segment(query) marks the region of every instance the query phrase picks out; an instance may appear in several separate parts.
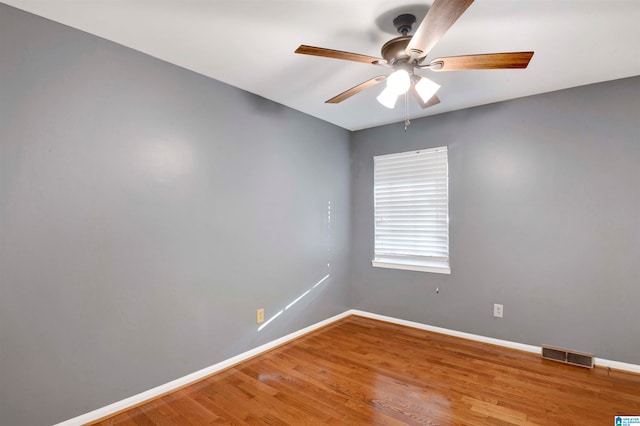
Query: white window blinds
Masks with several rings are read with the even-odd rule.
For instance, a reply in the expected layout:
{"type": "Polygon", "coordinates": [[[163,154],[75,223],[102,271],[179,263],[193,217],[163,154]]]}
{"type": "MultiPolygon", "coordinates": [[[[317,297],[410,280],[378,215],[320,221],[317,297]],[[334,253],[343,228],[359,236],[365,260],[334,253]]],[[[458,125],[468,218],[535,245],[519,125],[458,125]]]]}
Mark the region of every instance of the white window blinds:
{"type": "Polygon", "coordinates": [[[374,157],[374,199],[375,221],[375,256],[372,262],[374,266],[444,273],[450,273],[449,262],[448,207],[448,151],[446,146],[442,147],[374,157]]]}

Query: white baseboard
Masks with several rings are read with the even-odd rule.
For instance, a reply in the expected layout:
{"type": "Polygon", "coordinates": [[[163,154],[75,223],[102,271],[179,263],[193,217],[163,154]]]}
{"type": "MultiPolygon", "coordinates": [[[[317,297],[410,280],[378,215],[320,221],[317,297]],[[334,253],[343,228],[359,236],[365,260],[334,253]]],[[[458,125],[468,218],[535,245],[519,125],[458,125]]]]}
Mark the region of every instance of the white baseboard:
{"type": "MultiPolygon", "coordinates": [[[[349,314],[356,315],[419,329],[459,337],[466,339],[529,352],[541,354],[541,347],[478,335],[437,327],[415,322],[404,320],[359,310],[349,310],[349,314]]],[[[640,374],[640,365],[616,361],[600,358],[594,358],[595,366],[603,367],[640,374]]]]}
{"type": "Polygon", "coordinates": [[[633,373],[640,374],[640,365],[639,365],[611,360],[599,358],[595,357],[594,362],[595,366],[602,367],[610,368],[611,369],[624,371],[633,373]]]}
{"type": "Polygon", "coordinates": [[[350,310],[351,314],[365,317],[414,328],[437,333],[458,337],[466,339],[495,345],[535,353],[541,353],[541,348],[536,346],[525,344],[504,340],[472,334],[444,328],[424,324],[395,318],[359,310],[350,310]]]}
{"type": "Polygon", "coordinates": [[[95,421],[159,396],[194,382],[265,352],[324,326],[337,321],[350,315],[350,311],[346,311],[342,313],[257,347],[233,357],[185,376],[122,400],[62,422],[53,426],[78,426],[95,421]]]}
{"type": "MultiPolygon", "coordinates": [[[[524,351],[534,353],[541,353],[541,348],[536,346],[478,335],[458,331],[400,319],[359,310],[351,309],[307,327],[208,367],[154,388],[98,409],[62,422],[53,426],[79,426],[108,416],[199,380],[210,375],[244,361],[262,353],[284,344],[296,338],[351,315],[355,315],[442,334],[458,337],[466,339],[524,351]]],[[[595,365],[629,372],[640,373],[640,365],[608,360],[595,357],[595,365]]]]}

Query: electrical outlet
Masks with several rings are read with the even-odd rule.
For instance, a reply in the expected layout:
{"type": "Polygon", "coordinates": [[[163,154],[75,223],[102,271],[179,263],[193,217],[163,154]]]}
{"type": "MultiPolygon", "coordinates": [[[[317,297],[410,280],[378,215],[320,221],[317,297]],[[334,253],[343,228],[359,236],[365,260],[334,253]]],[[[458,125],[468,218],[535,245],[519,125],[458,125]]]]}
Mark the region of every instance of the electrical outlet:
{"type": "Polygon", "coordinates": [[[493,316],[498,318],[502,318],[503,316],[503,305],[501,304],[494,304],[494,307],[493,316]]]}
{"type": "Polygon", "coordinates": [[[258,324],[264,322],[264,308],[261,308],[257,310],[256,320],[258,324]]]}

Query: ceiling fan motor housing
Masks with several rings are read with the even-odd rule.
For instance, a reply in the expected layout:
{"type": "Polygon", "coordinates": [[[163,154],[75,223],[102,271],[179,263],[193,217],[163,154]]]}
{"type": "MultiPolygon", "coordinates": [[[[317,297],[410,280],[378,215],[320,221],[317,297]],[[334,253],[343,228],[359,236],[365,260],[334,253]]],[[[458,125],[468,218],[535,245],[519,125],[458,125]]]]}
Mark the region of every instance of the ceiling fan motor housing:
{"type": "Polygon", "coordinates": [[[382,46],[381,54],[388,64],[392,65],[407,61],[411,58],[406,53],[406,48],[412,37],[408,35],[411,31],[413,26],[416,22],[416,17],[412,14],[399,14],[393,21],[393,23],[398,32],[401,36],[390,40],[382,46]]]}
{"type": "Polygon", "coordinates": [[[381,52],[381,56],[385,59],[388,64],[393,65],[399,62],[408,61],[410,57],[406,53],[406,47],[413,36],[401,36],[388,41],[382,47],[381,52]]]}

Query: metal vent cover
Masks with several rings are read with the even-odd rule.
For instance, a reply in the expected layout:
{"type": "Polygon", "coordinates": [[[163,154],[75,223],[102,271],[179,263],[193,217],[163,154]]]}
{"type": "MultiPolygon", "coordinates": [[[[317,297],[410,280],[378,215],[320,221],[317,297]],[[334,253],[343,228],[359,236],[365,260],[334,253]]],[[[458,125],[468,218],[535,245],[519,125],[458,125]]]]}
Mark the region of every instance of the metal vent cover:
{"type": "Polygon", "coordinates": [[[544,345],[542,345],[542,350],[541,354],[542,358],[587,368],[593,368],[594,364],[594,355],[590,354],[577,352],[567,349],[560,348],[544,345]]]}

